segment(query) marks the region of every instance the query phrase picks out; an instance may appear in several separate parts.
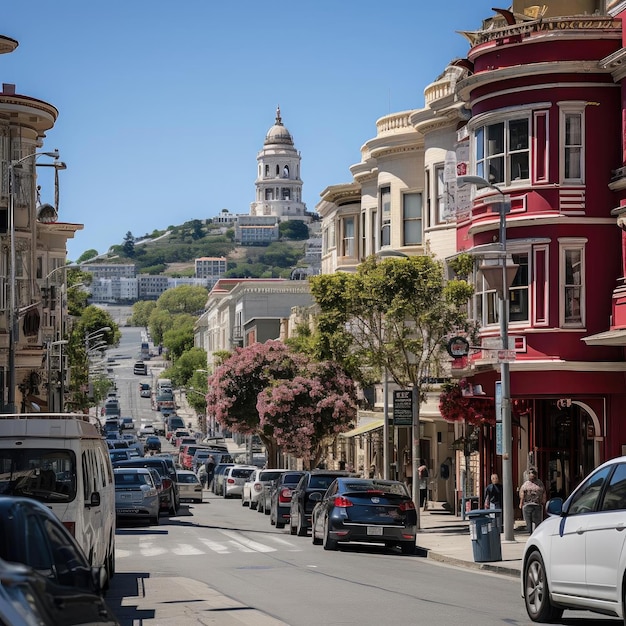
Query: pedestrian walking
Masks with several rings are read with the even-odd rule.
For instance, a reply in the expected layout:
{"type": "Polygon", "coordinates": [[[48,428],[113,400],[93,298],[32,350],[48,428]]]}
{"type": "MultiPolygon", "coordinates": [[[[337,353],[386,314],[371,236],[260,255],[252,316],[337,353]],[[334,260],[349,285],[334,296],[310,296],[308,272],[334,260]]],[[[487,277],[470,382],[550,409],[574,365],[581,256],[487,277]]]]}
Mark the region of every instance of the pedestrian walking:
{"type": "Polygon", "coordinates": [[[542,522],[542,510],[546,500],[546,492],[542,481],[538,479],[536,468],[532,467],[528,471],[528,478],[521,486],[519,492],[519,507],[522,511],[527,531],[531,534],[536,527],[542,522]]]}
{"type": "Polygon", "coordinates": [[[418,469],[419,488],[420,494],[420,507],[423,507],[424,511],[428,509],[428,480],[429,474],[428,469],[426,463],[424,459],[420,459],[418,469]]]}
{"type": "Polygon", "coordinates": [[[500,482],[498,474],[495,473],[491,475],[491,483],[485,488],[484,503],[484,509],[496,509],[500,512],[491,515],[496,518],[498,526],[501,532],[503,531],[502,519],[503,497],[502,486],[500,482]]]}
{"type": "Polygon", "coordinates": [[[210,489],[214,476],[215,465],[215,461],[214,456],[210,455],[207,460],[205,464],[206,476],[207,488],[210,489]]]}

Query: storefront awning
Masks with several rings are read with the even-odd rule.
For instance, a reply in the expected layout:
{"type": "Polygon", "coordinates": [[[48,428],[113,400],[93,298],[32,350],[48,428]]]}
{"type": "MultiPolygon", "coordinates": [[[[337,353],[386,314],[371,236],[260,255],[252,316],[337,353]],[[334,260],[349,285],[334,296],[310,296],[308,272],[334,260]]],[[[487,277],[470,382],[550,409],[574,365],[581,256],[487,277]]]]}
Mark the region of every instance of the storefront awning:
{"type": "Polygon", "coordinates": [[[611,346],[626,346],[626,329],[617,329],[615,330],[608,331],[585,337],[581,339],[588,345],[611,346]]]}
{"type": "Polygon", "coordinates": [[[384,424],[384,419],[377,419],[355,428],[345,433],[340,434],[341,437],[348,438],[363,434],[379,428],[382,428],[384,424]]]}

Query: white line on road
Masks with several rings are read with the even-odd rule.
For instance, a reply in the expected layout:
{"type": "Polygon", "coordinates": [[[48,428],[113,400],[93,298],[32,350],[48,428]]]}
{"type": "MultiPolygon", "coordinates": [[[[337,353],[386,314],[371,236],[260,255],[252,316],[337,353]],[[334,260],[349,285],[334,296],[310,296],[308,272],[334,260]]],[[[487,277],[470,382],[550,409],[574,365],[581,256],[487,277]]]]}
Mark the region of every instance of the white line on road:
{"type": "MultiPolygon", "coordinates": [[[[245,537],[239,533],[231,531],[221,530],[220,532],[228,537],[231,537],[237,543],[241,544],[241,546],[247,549],[243,551],[271,552],[276,551],[275,548],[253,541],[245,537]]],[[[232,541],[229,543],[233,543],[232,541]]]]}
{"type": "Polygon", "coordinates": [[[173,553],[180,556],[184,556],[199,555],[204,554],[204,552],[188,544],[177,544],[180,546],[171,550],[173,553]]]}
{"type": "Polygon", "coordinates": [[[230,552],[228,548],[224,545],[218,542],[212,541],[208,539],[203,538],[199,538],[200,541],[212,550],[218,553],[223,554],[229,554],[230,552]]]}

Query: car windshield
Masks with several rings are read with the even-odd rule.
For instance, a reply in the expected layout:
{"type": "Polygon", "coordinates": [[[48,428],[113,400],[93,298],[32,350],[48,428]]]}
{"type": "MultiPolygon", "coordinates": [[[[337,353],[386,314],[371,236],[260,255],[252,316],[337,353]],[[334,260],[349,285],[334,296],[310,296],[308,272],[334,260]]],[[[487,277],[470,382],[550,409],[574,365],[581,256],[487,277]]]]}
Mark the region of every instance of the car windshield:
{"type": "Polygon", "coordinates": [[[259,480],[262,481],[271,481],[275,480],[280,477],[280,475],[285,472],[277,471],[263,471],[260,473],[259,480]]]}
{"type": "Polygon", "coordinates": [[[76,474],[76,459],[73,452],[65,450],[43,449],[23,449],[17,450],[1,449],[0,454],[0,494],[29,497],[46,503],[63,502],[69,502],[75,499],[77,483],[76,474]]]}
{"type": "Polygon", "coordinates": [[[121,487],[125,487],[140,486],[144,484],[152,486],[152,481],[149,473],[131,472],[121,472],[115,471],[115,485],[121,487]]]}
{"type": "Polygon", "coordinates": [[[184,474],[180,473],[178,474],[177,475],[177,482],[182,483],[195,483],[199,482],[197,478],[194,474],[184,474]]]}
{"type": "Polygon", "coordinates": [[[408,497],[409,495],[406,487],[403,483],[397,482],[392,482],[378,481],[374,479],[373,480],[349,481],[345,481],[341,487],[340,491],[344,493],[351,492],[359,492],[378,491],[387,494],[393,494],[408,497]]]}
{"type": "Polygon", "coordinates": [[[255,469],[233,468],[231,471],[231,477],[236,478],[247,478],[251,475],[254,470],[255,469]]]}

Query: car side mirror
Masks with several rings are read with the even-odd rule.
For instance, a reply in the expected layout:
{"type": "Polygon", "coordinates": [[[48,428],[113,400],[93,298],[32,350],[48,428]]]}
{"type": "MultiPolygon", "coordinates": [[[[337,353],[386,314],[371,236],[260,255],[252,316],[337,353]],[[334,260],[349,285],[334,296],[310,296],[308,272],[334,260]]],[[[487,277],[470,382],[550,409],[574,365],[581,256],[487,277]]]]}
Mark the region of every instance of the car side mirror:
{"type": "Polygon", "coordinates": [[[101,502],[100,492],[93,492],[91,495],[90,499],[89,506],[94,507],[100,506],[101,502]]]}
{"type": "Polygon", "coordinates": [[[563,510],[563,499],[559,497],[550,499],[546,505],[546,511],[548,515],[555,516],[559,516],[567,512],[563,510]]]}
{"type": "Polygon", "coordinates": [[[312,501],[318,502],[322,500],[322,494],[318,492],[314,492],[309,496],[309,500],[312,501]]]}

